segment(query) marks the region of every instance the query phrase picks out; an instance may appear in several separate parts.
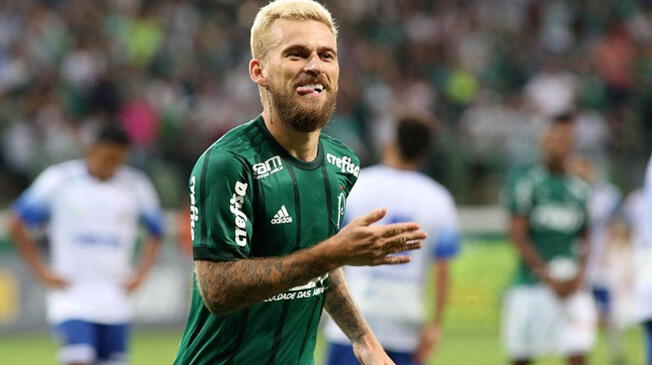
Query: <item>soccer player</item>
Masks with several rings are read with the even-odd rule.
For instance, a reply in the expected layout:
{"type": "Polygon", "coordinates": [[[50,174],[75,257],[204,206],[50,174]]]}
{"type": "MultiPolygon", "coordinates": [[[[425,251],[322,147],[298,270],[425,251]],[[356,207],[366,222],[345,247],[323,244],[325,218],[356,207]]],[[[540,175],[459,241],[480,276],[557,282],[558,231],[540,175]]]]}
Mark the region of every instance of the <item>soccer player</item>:
{"type": "MultiPolygon", "coordinates": [[[[395,140],[384,148],[382,164],[363,169],[360,177],[348,200],[346,217],[355,216],[367,211],[378,204],[383,204],[391,212],[380,221],[386,223],[409,221],[419,222],[430,238],[425,243],[425,249],[410,252],[411,262],[405,266],[361,267],[347,267],[344,271],[351,293],[372,330],[393,361],[400,365],[424,364],[439,342],[442,334],[442,322],[448,289],[448,260],[459,251],[459,232],[454,202],[448,190],[427,176],[415,170],[427,159],[432,133],[423,119],[411,117],[404,117],[398,121],[395,140]],[[424,307],[424,287],[429,270],[434,263],[435,313],[427,322],[424,307]]],[[[325,329],[330,342],[327,365],[357,365],[349,340],[330,320],[325,329]]]]}
{"type": "Polygon", "coordinates": [[[591,188],[587,207],[589,215],[588,232],[588,238],[590,246],[590,255],[587,262],[586,282],[591,291],[598,308],[601,321],[606,327],[609,340],[609,353],[614,363],[621,362],[624,355],[620,337],[619,325],[616,323],[613,311],[614,301],[613,297],[616,289],[612,287],[612,274],[608,268],[610,248],[614,225],[622,197],[617,187],[610,183],[597,172],[594,162],[585,156],[577,155],[572,157],[569,166],[570,171],[584,180],[591,188]]]}
{"type": "Polygon", "coordinates": [[[504,341],[509,356],[515,365],[529,364],[531,360],[547,354],[564,355],[570,365],[586,364],[586,355],[592,347],[595,339],[595,324],[596,310],[589,291],[584,286],[584,281],[589,248],[586,237],[588,220],[587,201],[590,192],[587,184],[580,179],[569,174],[566,169],[568,157],[573,147],[573,118],[569,113],[555,118],[545,132],[542,139],[542,163],[528,169],[511,181],[507,190],[507,204],[510,215],[509,236],[519,256],[518,269],[514,284],[507,294],[503,315],[503,327],[504,341]]]}
{"type": "Polygon", "coordinates": [[[10,221],[10,232],[24,260],[36,277],[47,289],[47,317],[61,343],[59,361],[63,364],[127,364],[128,324],[131,318],[130,293],[140,286],[156,259],[162,230],[162,217],[157,196],[147,177],[137,170],[124,166],[128,154],[129,142],[125,132],[111,125],[101,130],[98,137],[89,150],[85,159],[66,162],[47,168],[18,199],[13,206],[10,221]],[[45,263],[41,258],[28,228],[47,223],[50,248],[51,264],[45,263]],[[132,267],[134,248],[139,232],[139,223],[143,224],[151,236],[144,243],[141,259],[136,267],[132,267]]]}
{"type": "Polygon", "coordinates": [[[627,200],[626,206],[627,216],[631,222],[634,239],[635,255],[638,263],[635,281],[635,318],[643,324],[645,334],[646,362],[647,365],[652,365],[652,267],[649,262],[652,258],[652,164],[652,156],[648,164],[645,179],[645,184],[642,190],[631,193],[627,200]]]}
{"type": "Polygon", "coordinates": [[[175,364],[312,364],[317,328],[324,307],[353,342],[357,358],[364,364],[392,364],[352,302],[339,268],[344,265],[373,265],[406,263],[410,257],[393,255],[404,251],[419,248],[426,235],[416,223],[369,226],[387,213],[380,208],[353,220],[338,232],[347,196],[360,172],[358,159],[348,147],[319,133],[333,112],[338,85],[339,70],[335,28],[330,13],[318,3],[310,0],[277,0],[259,10],[252,27],[251,44],[253,58],[249,64],[250,77],[258,85],[263,111],[257,118],[233,129],[212,145],[199,159],[190,177],[191,224],[195,270],[191,309],[175,364]]]}

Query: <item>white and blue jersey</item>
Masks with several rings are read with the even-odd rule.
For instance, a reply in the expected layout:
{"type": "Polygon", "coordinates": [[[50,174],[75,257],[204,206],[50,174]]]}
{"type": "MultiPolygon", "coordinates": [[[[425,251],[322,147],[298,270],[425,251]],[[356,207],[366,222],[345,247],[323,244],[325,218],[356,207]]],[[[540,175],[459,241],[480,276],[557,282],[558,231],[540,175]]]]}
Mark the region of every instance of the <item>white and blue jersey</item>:
{"type": "Polygon", "coordinates": [[[626,219],[631,227],[632,239],[634,246],[635,268],[634,293],[634,318],[639,321],[644,322],[652,320],[652,265],[649,264],[652,262],[652,158],[647,169],[645,184],[644,189],[635,190],[628,195],[624,205],[624,214],[626,219]]]}
{"type": "MultiPolygon", "coordinates": [[[[400,222],[415,221],[428,233],[428,238],[421,250],[415,250],[404,253],[411,256],[412,261],[404,265],[390,265],[370,267],[345,267],[344,271],[348,286],[363,315],[381,344],[388,350],[404,352],[412,352],[417,344],[422,326],[426,318],[424,311],[424,286],[429,268],[435,260],[447,259],[457,254],[459,247],[460,236],[455,205],[451,195],[444,187],[425,175],[414,171],[401,170],[382,165],[377,165],[362,170],[360,176],[347,201],[345,222],[379,207],[386,207],[389,213],[377,224],[387,224],[400,222]]],[[[326,334],[331,342],[346,344],[348,340],[333,321],[329,321],[326,328],[326,334]]]]}
{"type": "Polygon", "coordinates": [[[620,206],[622,195],[617,187],[607,182],[602,182],[593,186],[588,204],[589,216],[589,240],[591,247],[590,254],[587,265],[587,278],[589,283],[595,288],[607,288],[610,278],[605,266],[605,259],[610,233],[610,225],[620,206]]]}
{"type": "Polygon", "coordinates": [[[135,242],[139,233],[139,224],[143,224],[152,235],[161,237],[162,233],[162,216],[157,196],[150,182],[143,173],[128,167],[121,168],[109,180],[101,181],[89,174],[85,160],[74,160],[47,168],[19,198],[13,205],[13,210],[28,226],[36,226],[48,223],[47,230],[50,245],[51,267],[58,274],[68,280],[70,285],[65,289],[49,290],[47,300],[49,322],[54,324],[73,319],[105,324],[125,323],[131,318],[131,303],[121,283],[130,275],[135,242]]]}

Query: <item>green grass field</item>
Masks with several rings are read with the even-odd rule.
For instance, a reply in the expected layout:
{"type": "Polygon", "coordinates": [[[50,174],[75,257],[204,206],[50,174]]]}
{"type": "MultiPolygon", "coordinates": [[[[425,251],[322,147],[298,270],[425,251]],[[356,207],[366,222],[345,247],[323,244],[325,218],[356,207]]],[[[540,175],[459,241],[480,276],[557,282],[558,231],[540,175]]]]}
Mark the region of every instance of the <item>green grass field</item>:
{"type": "MultiPolygon", "coordinates": [[[[514,257],[512,251],[507,245],[500,243],[467,243],[463,252],[453,265],[453,286],[443,342],[437,354],[431,359],[430,364],[457,365],[505,365],[507,361],[500,343],[499,330],[501,294],[505,288],[514,265],[514,257]]],[[[46,333],[43,334],[0,336],[0,364],[39,365],[55,364],[54,355],[56,351],[56,345],[46,333]]],[[[132,349],[132,364],[137,365],[148,365],[171,364],[182,329],[173,329],[159,332],[136,331],[133,336],[132,349]]],[[[627,332],[624,340],[628,365],[643,365],[643,348],[641,334],[639,328],[633,328],[627,332]]],[[[591,365],[609,365],[603,335],[591,356],[591,365]]],[[[547,365],[555,365],[565,363],[557,359],[544,359],[536,364],[547,365]]],[[[317,364],[321,363],[324,345],[320,342],[316,355],[317,364]]]]}

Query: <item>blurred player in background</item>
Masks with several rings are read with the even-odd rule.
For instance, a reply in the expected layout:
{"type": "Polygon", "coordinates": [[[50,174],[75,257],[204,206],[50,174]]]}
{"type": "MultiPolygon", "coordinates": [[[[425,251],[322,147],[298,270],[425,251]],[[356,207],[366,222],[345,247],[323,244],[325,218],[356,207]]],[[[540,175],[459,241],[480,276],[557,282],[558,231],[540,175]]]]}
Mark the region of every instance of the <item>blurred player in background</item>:
{"type": "Polygon", "coordinates": [[[643,324],[645,334],[646,360],[646,365],[652,365],[652,241],[652,157],[648,164],[643,189],[636,190],[629,194],[625,203],[625,215],[630,224],[633,238],[636,262],[636,269],[634,289],[634,318],[643,324]]]}
{"type": "MultiPolygon", "coordinates": [[[[431,130],[426,121],[419,118],[406,117],[398,121],[394,140],[384,148],[382,164],[364,169],[347,203],[347,217],[353,217],[368,211],[379,204],[388,208],[389,214],[379,222],[386,223],[417,221],[429,235],[424,250],[409,252],[412,262],[404,266],[364,267],[346,267],[345,273],[352,295],[358,304],[363,315],[380,342],[397,365],[424,364],[437,347],[442,335],[442,321],[448,293],[448,262],[459,250],[459,232],[454,201],[447,189],[416,169],[426,161],[431,143],[431,130]],[[435,302],[434,315],[427,320],[424,299],[425,286],[428,274],[434,263],[435,302]]],[[[333,322],[329,320],[325,331],[330,342],[327,365],[357,365],[350,342],[333,322]]]]}
{"type": "Polygon", "coordinates": [[[13,205],[10,221],[10,233],[27,265],[42,284],[48,288],[47,303],[47,317],[61,343],[59,361],[64,364],[127,364],[128,323],[131,319],[130,293],[140,286],[153,265],[159,250],[162,233],[162,216],[157,196],[148,178],[143,173],[123,165],[128,157],[129,141],[125,133],[116,127],[108,126],[101,130],[85,159],[71,161],[52,166],[44,171],[13,205]],[[42,261],[28,227],[41,225],[47,222],[51,264],[42,261]],[[147,228],[151,238],[144,242],[141,259],[136,267],[132,267],[132,259],[139,231],[139,222],[147,228]]]}
{"type": "Polygon", "coordinates": [[[190,312],[175,364],[312,364],[318,325],[323,308],[331,315],[353,343],[356,356],[362,364],[392,364],[352,301],[339,267],[346,265],[373,265],[406,263],[409,257],[390,255],[419,247],[426,236],[416,223],[400,223],[384,226],[369,226],[386,215],[385,209],[375,210],[352,221],[339,231],[339,223],[344,211],[345,201],[359,174],[359,160],[351,149],[319,132],[332,116],[338,87],[339,67],[337,55],[336,30],[330,14],[322,5],[309,0],[277,0],[258,11],[251,30],[252,57],[249,66],[250,77],[258,86],[263,107],[262,115],[228,132],[200,157],[190,177],[191,209],[191,230],[195,263],[194,287],[190,312]]]}
{"type": "Polygon", "coordinates": [[[586,355],[591,349],[595,340],[595,308],[590,293],[584,286],[584,281],[589,248],[587,238],[589,186],[580,179],[569,174],[566,168],[573,146],[574,123],[572,115],[566,114],[554,119],[542,137],[542,163],[529,169],[509,182],[507,193],[507,206],[511,215],[509,231],[509,236],[519,255],[518,271],[514,285],[507,294],[503,314],[503,334],[507,352],[515,365],[529,364],[535,358],[550,354],[565,356],[570,365],[586,364],[586,355]]]}
{"type": "Polygon", "coordinates": [[[614,271],[608,267],[613,263],[608,254],[617,252],[619,245],[615,244],[611,247],[611,239],[620,237],[611,230],[620,226],[613,221],[617,216],[621,201],[622,195],[617,187],[607,181],[597,168],[594,162],[582,155],[575,155],[570,159],[569,170],[588,183],[591,189],[588,205],[589,219],[589,231],[588,236],[590,247],[590,254],[587,264],[586,282],[591,290],[599,311],[600,322],[605,325],[608,335],[610,356],[615,364],[624,356],[619,333],[621,332],[612,315],[614,291],[619,288],[612,287],[614,271]]]}

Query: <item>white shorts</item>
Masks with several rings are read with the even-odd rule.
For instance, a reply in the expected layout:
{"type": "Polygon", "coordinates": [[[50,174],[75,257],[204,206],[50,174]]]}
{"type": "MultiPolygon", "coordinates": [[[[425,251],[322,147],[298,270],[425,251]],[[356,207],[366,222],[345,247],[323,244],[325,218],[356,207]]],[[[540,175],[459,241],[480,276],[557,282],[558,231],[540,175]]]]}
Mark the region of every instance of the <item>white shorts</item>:
{"type": "Polygon", "coordinates": [[[560,299],[551,289],[543,285],[515,286],[509,290],[505,298],[502,318],[503,326],[503,341],[510,358],[515,360],[532,359],[547,355],[569,356],[588,353],[594,344],[596,336],[596,325],[597,313],[593,299],[588,291],[577,292],[564,299],[560,299]]]}

